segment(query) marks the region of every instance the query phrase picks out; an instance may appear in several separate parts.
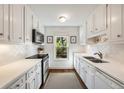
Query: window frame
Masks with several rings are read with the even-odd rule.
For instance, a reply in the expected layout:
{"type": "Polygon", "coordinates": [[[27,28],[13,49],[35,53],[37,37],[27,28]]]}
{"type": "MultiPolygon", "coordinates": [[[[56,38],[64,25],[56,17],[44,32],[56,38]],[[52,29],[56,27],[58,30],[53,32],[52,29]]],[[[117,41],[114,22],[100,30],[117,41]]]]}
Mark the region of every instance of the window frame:
{"type": "Polygon", "coordinates": [[[61,61],[65,60],[69,60],[69,37],[64,35],[65,36],[55,36],[54,39],[54,60],[63,60],[61,61]],[[56,58],[56,41],[57,37],[66,37],[67,39],[67,58],[56,58]]]}

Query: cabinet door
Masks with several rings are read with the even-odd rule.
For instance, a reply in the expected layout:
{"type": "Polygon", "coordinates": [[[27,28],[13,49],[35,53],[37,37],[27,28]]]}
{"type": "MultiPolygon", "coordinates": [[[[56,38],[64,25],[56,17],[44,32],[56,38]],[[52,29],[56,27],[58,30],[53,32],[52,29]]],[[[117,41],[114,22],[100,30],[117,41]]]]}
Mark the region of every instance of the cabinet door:
{"type": "Polygon", "coordinates": [[[33,28],[35,29],[39,29],[39,23],[38,18],[34,13],[33,16],[33,28]]]}
{"type": "Polygon", "coordinates": [[[94,15],[94,30],[95,32],[102,31],[106,30],[106,5],[99,5],[96,9],[94,15]]]}
{"type": "Polygon", "coordinates": [[[33,78],[29,80],[27,84],[27,88],[30,89],[35,89],[35,81],[36,83],[35,78],[33,78]]]}
{"type": "Polygon", "coordinates": [[[86,45],[86,24],[85,22],[83,26],[80,26],[79,34],[80,38],[80,45],[86,45]]]}
{"type": "Polygon", "coordinates": [[[111,89],[111,87],[107,84],[105,83],[107,82],[105,82],[100,78],[96,76],[95,79],[95,89],[111,89]]]}
{"type": "Polygon", "coordinates": [[[15,82],[8,87],[8,89],[22,89],[23,87],[23,89],[27,87],[25,87],[26,81],[25,83],[26,80],[25,75],[20,78],[15,82]]]}
{"type": "Polygon", "coordinates": [[[35,66],[36,70],[36,84],[35,84],[37,89],[38,88],[39,88],[42,82],[41,77],[41,62],[39,63],[35,66]]]}
{"type": "Polygon", "coordinates": [[[94,14],[91,14],[88,18],[86,23],[87,27],[86,25],[87,29],[86,27],[87,31],[87,38],[91,36],[94,29],[93,30],[94,25],[93,22],[93,18],[94,14]]]}
{"type": "Polygon", "coordinates": [[[95,70],[94,69],[96,68],[90,68],[92,67],[88,66],[84,69],[86,70],[85,74],[86,72],[86,78],[85,82],[88,89],[94,89],[95,85],[94,87],[95,81],[95,70]]]}
{"type": "Polygon", "coordinates": [[[39,88],[42,82],[41,79],[41,71],[37,72],[36,73],[36,85],[35,83],[36,86],[34,87],[39,88]]]}
{"type": "Polygon", "coordinates": [[[8,7],[9,9],[8,5],[4,4],[3,6],[1,3],[0,8],[0,12],[1,10],[0,15],[0,40],[3,41],[8,41],[9,37],[8,39],[9,31],[9,13],[8,9],[9,11],[8,7]]]}
{"type": "Polygon", "coordinates": [[[32,42],[32,24],[33,26],[32,22],[33,18],[32,16],[32,12],[29,6],[25,6],[25,42],[32,42]]]}
{"type": "Polygon", "coordinates": [[[78,56],[76,59],[76,70],[79,75],[80,72],[80,62],[78,56]]]}
{"type": "Polygon", "coordinates": [[[20,43],[24,42],[24,34],[23,36],[24,32],[23,34],[24,30],[24,25],[23,27],[24,23],[24,14],[23,16],[24,12],[24,5],[20,5],[16,4],[14,5],[10,5],[10,32],[11,36],[10,34],[11,41],[18,42],[18,43],[22,42],[20,43]]]}
{"type": "Polygon", "coordinates": [[[86,76],[85,69],[85,65],[83,61],[80,61],[80,76],[83,82],[87,81],[86,80],[86,76]]]}
{"type": "Polygon", "coordinates": [[[39,22],[39,31],[43,34],[46,32],[44,31],[45,29],[43,25],[42,25],[40,21],[39,22]]]}
{"type": "Polygon", "coordinates": [[[4,5],[0,5],[0,12],[1,10],[0,17],[0,39],[3,39],[4,37],[4,5]]]}
{"type": "Polygon", "coordinates": [[[121,36],[123,32],[122,31],[122,5],[116,4],[111,4],[113,5],[109,5],[110,11],[110,35],[111,41],[118,41],[122,39],[121,36]]]}
{"type": "Polygon", "coordinates": [[[97,72],[95,78],[95,89],[110,89],[112,88],[108,85],[110,84],[106,84],[110,82],[105,82],[106,80],[106,78],[101,74],[97,72]]]}

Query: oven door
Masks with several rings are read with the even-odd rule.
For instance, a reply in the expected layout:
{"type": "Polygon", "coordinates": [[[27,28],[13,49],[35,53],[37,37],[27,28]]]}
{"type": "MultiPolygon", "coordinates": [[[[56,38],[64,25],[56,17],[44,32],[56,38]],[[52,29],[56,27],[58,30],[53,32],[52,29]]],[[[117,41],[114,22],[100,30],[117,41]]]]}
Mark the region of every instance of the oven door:
{"type": "Polygon", "coordinates": [[[44,62],[43,65],[43,70],[44,82],[45,82],[48,75],[49,62],[49,61],[48,57],[44,62]]]}

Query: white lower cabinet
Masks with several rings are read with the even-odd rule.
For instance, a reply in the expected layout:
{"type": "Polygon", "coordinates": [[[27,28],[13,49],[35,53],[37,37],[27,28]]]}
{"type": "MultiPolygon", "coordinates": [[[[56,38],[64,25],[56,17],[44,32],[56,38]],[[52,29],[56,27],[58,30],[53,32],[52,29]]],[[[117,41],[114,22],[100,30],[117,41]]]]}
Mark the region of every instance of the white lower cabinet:
{"type": "Polygon", "coordinates": [[[82,80],[85,82],[86,80],[85,68],[83,62],[81,62],[80,65],[80,74],[79,74],[82,80]]]}
{"type": "Polygon", "coordinates": [[[94,83],[95,79],[95,72],[94,68],[90,67],[90,64],[86,69],[86,73],[85,71],[86,75],[86,79],[85,82],[88,89],[94,89],[95,81],[94,83]]]}
{"type": "Polygon", "coordinates": [[[79,72],[80,68],[80,62],[78,57],[75,57],[74,67],[77,73],[79,74],[80,70],[79,72]]]}
{"type": "Polygon", "coordinates": [[[105,72],[101,71],[93,65],[92,65],[83,59],[77,56],[77,58],[75,55],[75,61],[74,65],[76,66],[74,66],[76,71],[82,80],[85,84],[88,89],[120,89],[124,88],[124,84],[123,84],[119,81],[111,76],[110,76],[105,72]]]}
{"type": "Polygon", "coordinates": [[[35,89],[35,78],[36,77],[32,78],[29,80],[28,79],[27,85],[27,89],[35,89]]]}
{"type": "Polygon", "coordinates": [[[34,67],[28,71],[27,76],[27,88],[30,89],[35,89],[35,67],[34,67]]]}
{"type": "Polygon", "coordinates": [[[88,64],[82,60],[80,60],[80,76],[83,81],[87,87],[89,89],[93,89],[94,87],[94,83],[95,73],[95,69],[91,66],[89,65],[91,64],[88,64]]]}
{"type": "Polygon", "coordinates": [[[41,63],[39,63],[27,73],[27,81],[28,79],[27,88],[30,89],[35,89],[39,88],[42,82],[41,79],[41,63]]]}
{"type": "Polygon", "coordinates": [[[104,76],[97,72],[95,78],[95,89],[110,89],[112,88],[108,85],[106,79],[105,81],[106,78],[104,76]]]}
{"type": "Polygon", "coordinates": [[[98,72],[96,72],[95,81],[95,88],[98,89],[122,89],[123,87],[122,88],[123,85],[119,82],[111,77],[104,73],[96,71],[98,72]]]}
{"type": "Polygon", "coordinates": [[[26,73],[22,76],[19,78],[14,82],[7,87],[9,89],[38,89],[40,86],[42,82],[41,77],[41,62],[40,62],[37,64],[26,73]]]}
{"type": "Polygon", "coordinates": [[[7,88],[10,89],[25,89],[26,87],[25,79],[25,75],[23,76],[16,81],[9,87],[7,88]]]}
{"type": "Polygon", "coordinates": [[[39,88],[42,82],[41,77],[41,64],[40,62],[37,66],[36,64],[36,81],[35,88],[39,88]]]}

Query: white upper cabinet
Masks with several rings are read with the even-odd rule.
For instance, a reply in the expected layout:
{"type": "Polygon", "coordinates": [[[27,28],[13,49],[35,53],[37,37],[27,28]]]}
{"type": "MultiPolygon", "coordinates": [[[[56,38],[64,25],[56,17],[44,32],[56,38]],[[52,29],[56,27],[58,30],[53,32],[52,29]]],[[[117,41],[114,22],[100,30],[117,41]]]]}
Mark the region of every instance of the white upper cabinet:
{"type": "Polygon", "coordinates": [[[45,32],[45,31],[44,27],[39,20],[39,30],[43,35],[45,32]]]}
{"type": "Polygon", "coordinates": [[[113,5],[109,5],[109,10],[110,8],[109,12],[110,10],[110,41],[115,41],[113,42],[118,41],[116,42],[120,41],[124,41],[124,27],[123,29],[124,21],[124,15],[123,17],[124,13],[124,6],[123,5],[115,4],[111,4],[113,5]]]}
{"type": "Polygon", "coordinates": [[[106,29],[106,5],[99,5],[96,9],[94,13],[94,30],[92,30],[96,32],[99,31],[105,31],[106,29]]]}
{"type": "Polygon", "coordinates": [[[8,5],[4,5],[6,4],[2,5],[1,3],[0,8],[0,41],[8,41],[9,36],[8,38],[9,32],[9,11],[8,13],[9,8],[8,5]]]}
{"type": "Polygon", "coordinates": [[[87,38],[89,38],[100,35],[102,30],[102,32],[105,31],[106,31],[106,5],[98,5],[100,6],[96,7],[96,9],[91,13],[87,19],[87,38]]]}
{"type": "Polygon", "coordinates": [[[14,5],[10,5],[10,39],[12,42],[23,43],[24,41],[24,5],[20,5],[16,4],[14,5]]]}
{"type": "Polygon", "coordinates": [[[37,16],[33,13],[33,28],[35,29],[39,29],[39,21],[37,16]]]}
{"type": "Polygon", "coordinates": [[[85,25],[80,26],[79,30],[79,34],[80,38],[79,36],[80,44],[81,45],[86,45],[86,23],[83,24],[85,25]]]}
{"type": "Polygon", "coordinates": [[[13,5],[4,5],[4,4],[2,5],[1,3],[0,8],[0,12],[1,10],[0,17],[0,40],[3,41],[7,41],[17,43],[23,43],[24,41],[24,5],[17,5],[19,4],[13,5]]]}
{"type": "Polygon", "coordinates": [[[32,33],[33,23],[33,19],[32,12],[29,6],[25,6],[25,42],[31,42],[32,40],[32,33]]]}
{"type": "Polygon", "coordinates": [[[93,21],[94,23],[93,18],[93,14],[91,14],[88,18],[86,24],[87,29],[86,27],[87,31],[87,38],[89,38],[92,34],[94,26],[93,21]]]}

